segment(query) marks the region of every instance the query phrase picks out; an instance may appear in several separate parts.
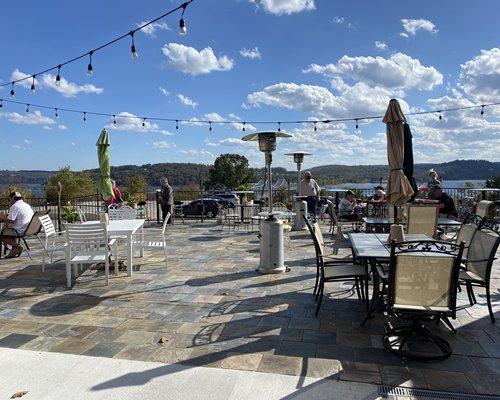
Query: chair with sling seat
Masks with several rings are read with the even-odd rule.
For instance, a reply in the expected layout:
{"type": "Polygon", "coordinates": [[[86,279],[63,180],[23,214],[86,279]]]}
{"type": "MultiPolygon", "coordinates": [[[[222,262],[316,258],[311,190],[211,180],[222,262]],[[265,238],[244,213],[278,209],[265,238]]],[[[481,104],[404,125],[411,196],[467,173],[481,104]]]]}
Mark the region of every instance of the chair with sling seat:
{"type": "Polygon", "coordinates": [[[389,351],[405,358],[426,361],[433,361],[446,359],[451,355],[452,351],[450,344],[444,339],[436,335],[426,326],[425,322],[442,320],[454,333],[455,331],[448,318],[456,318],[456,300],[458,284],[458,278],[464,243],[457,244],[441,241],[421,240],[419,241],[393,242],[391,246],[386,301],[388,315],[397,319],[411,320],[411,324],[407,326],[395,326],[395,321],[391,320],[390,328],[383,337],[383,345],[389,351]]]}
{"type": "Polygon", "coordinates": [[[165,261],[165,266],[167,266],[167,247],[165,233],[166,235],[166,229],[171,213],[167,211],[166,217],[163,223],[161,233],[160,235],[154,235],[154,236],[146,234],[142,236],[140,240],[134,240],[133,243],[134,248],[138,247],[144,249],[162,249],[164,253],[165,261]]]}
{"type": "Polygon", "coordinates": [[[406,234],[424,234],[432,238],[436,236],[437,228],[437,224],[439,212],[439,208],[437,206],[419,205],[415,205],[408,207],[407,224],[406,234]]]}

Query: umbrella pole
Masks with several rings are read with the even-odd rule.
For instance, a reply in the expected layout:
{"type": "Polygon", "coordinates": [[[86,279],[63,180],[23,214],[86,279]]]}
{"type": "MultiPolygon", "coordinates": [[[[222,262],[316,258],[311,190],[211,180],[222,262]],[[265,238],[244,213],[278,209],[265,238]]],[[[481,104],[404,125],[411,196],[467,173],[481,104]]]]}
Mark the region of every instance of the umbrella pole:
{"type": "Polygon", "coordinates": [[[398,214],[397,207],[398,206],[394,205],[394,224],[399,224],[399,218],[398,214]]]}

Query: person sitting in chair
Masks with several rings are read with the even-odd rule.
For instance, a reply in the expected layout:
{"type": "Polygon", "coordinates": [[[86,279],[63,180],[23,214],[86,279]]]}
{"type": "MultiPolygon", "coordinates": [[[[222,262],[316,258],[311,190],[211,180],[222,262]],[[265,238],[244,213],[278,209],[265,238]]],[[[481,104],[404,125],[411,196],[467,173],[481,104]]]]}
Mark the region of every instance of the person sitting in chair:
{"type": "Polygon", "coordinates": [[[356,221],[360,220],[359,215],[355,212],[356,202],[355,196],[353,192],[349,190],[347,190],[344,197],[339,204],[338,219],[345,221],[356,221]]]}
{"type": "Polygon", "coordinates": [[[8,214],[0,213],[0,221],[5,223],[6,227],[2,230],[1,235],[3,243],[7,246],[11,247],[9,254],[7,254],[5,258],[11,258],[20,256],[22,252],[23,248],[18,239],[18,234],[22,235],[28,226],[34,214],[31,206],[24,202],[22,195],[18,192],[13,192],[9,194],[10,208],[8,214]]]}
{"type": "Polygon", "coordinates": [[[440,214],[448,218],[456,219],[458,216],[458,214],[453,198],[449,196],[446,192],[443,191],[441,185],[437,185],[434,187],[435,193],[435,200],[439,201],[440,214]]]}

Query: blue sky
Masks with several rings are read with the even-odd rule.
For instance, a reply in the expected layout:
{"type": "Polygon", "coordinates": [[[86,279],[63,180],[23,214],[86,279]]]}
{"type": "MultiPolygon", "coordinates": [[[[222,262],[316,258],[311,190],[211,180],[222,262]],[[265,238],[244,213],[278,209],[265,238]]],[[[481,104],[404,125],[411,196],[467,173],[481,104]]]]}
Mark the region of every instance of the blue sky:
{"type": "Polygon", "coordinates": [[[380,118],[360,119],[384,115],[390,98],[397,98],[406,114],[469,107],[461,110],[437,112],[407,116],[414,136],[415,163],[438,163],[459,159],[483,159],[500,162],[500,106],[478,107],[472,106],[500,103],[500,1],[494,0],[393,1],[269,0],[194,0],[184,12],[188,35],[178,35],[180,10],[133,34],[139,58],[132,61],[130,36],[92,54],[93,76],[87,76],[88,56],[61,67],[62,85],[55,86],[57,68],[35,77],[35,94],[30,94],[31,78],[15,84],[15,103],[10,102],[11,82],[56,66],[107,43],[183,4],[179,1],[88,0],[83,2],[23,0],[2,0],[0,7],[0,23],[3,31],[0,74],[0,98],[4,99],[0,111],[0,168],[56,170],[67,165],[76,170],[98,167],[95,142],[104,126],[110,132],[112,165],[182,162],[210,164],[222,153],[244,154],[255,168],[265,164],[256,142],[241,142],[242,136],[257,131],[276,131],[281,121],[281,130],[294,135],[288,139],[279,139],[272,165],[295,169],[292,158],[283,154],[303,150],[314,154],[305,158],[302,168],[331,164],[387,164],[385,127],[380,118]],[[292,121],[335,120],[327,124],[296,123],[292,121]]]}

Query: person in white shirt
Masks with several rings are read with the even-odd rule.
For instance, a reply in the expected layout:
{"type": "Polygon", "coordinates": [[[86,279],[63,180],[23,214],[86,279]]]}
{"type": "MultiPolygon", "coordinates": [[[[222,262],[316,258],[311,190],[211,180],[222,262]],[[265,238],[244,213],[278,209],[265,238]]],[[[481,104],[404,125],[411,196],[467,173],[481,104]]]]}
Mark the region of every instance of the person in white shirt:
{"type": "Polygon", "coordinates": [[[311,214],[315,217],[316,215],[316,209],[317,203],[320,198],[320,188],[317,182],[311,177],[311,172],[307,170],[304,174],[304,179],[300,183],[300,189],[299,194],[302,196],[307,196],[306,200],[308,211],[311,214]]]}
{"type": "Polygon", "coordinates": [[[23,248],[18,238],[18,236],[23,234],[28,226],[34,214],[31,206],[24,202],[22,195],[18,192],[13,192],[9,194],[10,208],[8,214],[0,213],[0,221],[5,223],[6,227],[1,232],[1,237],[4,244],[11,247],[9,254],[4,258],[11,258],[20,256],[22,252],[23,248]]]}

